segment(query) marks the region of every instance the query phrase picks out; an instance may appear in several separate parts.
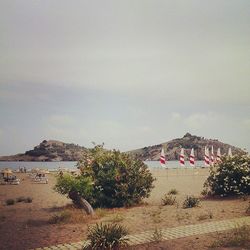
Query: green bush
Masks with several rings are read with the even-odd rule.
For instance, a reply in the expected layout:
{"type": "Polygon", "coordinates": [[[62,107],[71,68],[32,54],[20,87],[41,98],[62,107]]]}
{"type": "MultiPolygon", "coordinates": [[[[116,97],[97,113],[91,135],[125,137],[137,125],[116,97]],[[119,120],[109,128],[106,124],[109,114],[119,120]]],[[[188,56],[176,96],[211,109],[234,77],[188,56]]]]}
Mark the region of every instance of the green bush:
{"type": "Polygon", "coordinates": [[[106,150],[101,146],[97,146],[93,149],[89,150],[89,151],[78,164],[78,167],[81,171],[81,176],[75,177],[69,175],[58,177],[57,183],[55,188],[59,193],[68,194],[72,191],[77,191],[79,195],[90,203],[94,207],[115,207],[130,206],[134,204],[138,204],[144,198],[149,196],[149,194],[153,187],[153,179],[152,175],[145,164],[142,161],[135,159],[128,155],[115,150],[106,150]]]}
{"type": "Polygon", "coordinates": [[[57,179],[56,185],[55,185],[54,189],[58,192],[65,195],[69,195],[70,192],[75,191],[79,193],[82,197],[90,202],[90,203],[93,202],[93,196],[92,198],[93,190],[93,183],[91,180],[91,178],[82,176],[83,175],[78,176],[74,176],[69,174],[63,174],[62,176],[58,176],[57,179]]]}
{"type": "Polygon", "coordinates": [[[195,196],[187,196],[183,203],[183,208],[190,208],[198,206],[200,203],[200,202],[199,198],[193,197],[195,196]]]}
{"type": "Polygon", "coordinates": [[[210,173],[204,185],[205,188],[209,190],[211,194],[216,195],[226,196],[233,195],[237,195],[250,194],[250,157],[246,155],[236,155],[232,157],[222,157],[222,161],[210,168],[210,173]]]}
{"type": "Polygon", "coordinates": [[[6,205],[10,206],[8,205],[14,205],[15,204],[15,200],[13,199],[8,199],[5,201],[6,205]]]}
{"type": "Polygon", "coordinates": [[[84,249],[98,250],[101,249],[118,249],[121,247],[126,247],[128,239],[124,237],[128,234],[128,233],[127,229],[120,225],[116,224],[104,224],[100,223],[102,224],[97,224],[91,228],[89,230],[89,234],[88,232],[87,238],[90,242],[91,243],[83,248],[84,249]]]}

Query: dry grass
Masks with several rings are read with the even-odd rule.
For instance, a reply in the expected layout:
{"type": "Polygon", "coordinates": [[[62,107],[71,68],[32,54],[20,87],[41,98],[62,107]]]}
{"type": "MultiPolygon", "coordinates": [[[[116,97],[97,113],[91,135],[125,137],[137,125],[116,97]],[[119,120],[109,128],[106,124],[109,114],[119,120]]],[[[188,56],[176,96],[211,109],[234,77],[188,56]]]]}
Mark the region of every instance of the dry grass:
{"type": "Polygon", "coordinates": [[[198,221],[209,219],[212,219],[213,217],[213,213],[210,211],[199,215],[197,218],[198,221]]]}
{"type": "Polygon", "coordinates": [[[119,214],[114,214],[112,217],[108,218],[105,220],[106,222],[117,223],[124,221],[124,216],[119,214]]]}
{"type": "Polygon", "coordinates": [[[163,235],[161,229],[155,228],[155,229],[152,235],[152,239],[154,242],[158,242],[162,241],[163,235]]]}
{"type": "Polygon", "coordinates": [[[163,206],[168,205],[174,205],[176,202],[176,196],[173,196],[172,194],[169,194],[165,195],[162,199],[162,204],[163,206]]]}
{"type": "Polygon", "coordinates": [[[75,224],[82,223],[86,223],[94,218],[89,216],[83,211],[83,210],[72,207],[71,208],[67,208],[64,210],[56,213],[52,215],[53,216],[49,219],[49,223],[54,224],[64,224],[71,223],[75,224]]]}
{"type": "Polygon", "coordinates": [[[211,248],[220,247],[249,247],[250,245],[250,227],[249,225],[245,225],[241,226],[237,225],[236,226],[233,230],[231,230],[227,233],[222,236],[224,237],[218,236],[218,237],[210,246],[211,248]]]}
{"type": "Polygon", "coordinates": [[[106,209],[101,208],[97,208],[96,210],[95,208],[95,213],[98,218],[100,218],[104,217],[108,214],[108,210],[106,209]]]}

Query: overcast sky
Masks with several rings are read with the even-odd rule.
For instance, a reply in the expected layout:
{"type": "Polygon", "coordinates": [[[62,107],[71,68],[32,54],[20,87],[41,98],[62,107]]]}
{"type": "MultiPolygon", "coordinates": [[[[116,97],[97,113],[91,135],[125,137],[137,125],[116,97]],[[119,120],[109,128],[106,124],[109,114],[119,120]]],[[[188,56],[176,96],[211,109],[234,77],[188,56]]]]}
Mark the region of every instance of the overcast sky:
{"type": "Polygon", "coordinates": [[[22,152],[32,148],[43,140],[54,139],[90,147],[92,142],[105,143],[107,148],[116,148],[122,150],[128,150],[168,141],[177,137],[181,137],[187,132],[209,138],[216,138],[224,142],[250,150],[250,0],[175,1],[159,0],[93,0],[89,1],[49,0],[0,0],[0,156],[22,152]]]}

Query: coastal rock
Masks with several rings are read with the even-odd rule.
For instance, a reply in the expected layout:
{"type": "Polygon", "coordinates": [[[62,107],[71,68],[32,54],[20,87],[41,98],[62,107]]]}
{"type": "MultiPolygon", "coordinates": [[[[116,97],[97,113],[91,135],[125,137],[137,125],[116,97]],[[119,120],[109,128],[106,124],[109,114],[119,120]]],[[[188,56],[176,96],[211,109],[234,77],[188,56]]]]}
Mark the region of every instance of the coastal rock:
{"type": "Polygon", "coordinates": [[[214,150],[214,154],[216,154],[217,149],[220,148],[222,154],[227,154],[230,146],[233,154],[239,153],[243,153],[245,152],[241,149],[225,143],[221,142],[216,139],[207,139],[203,137],[189,134],[191,133],[187,133],[181,138],[173,139],[173,140],[163,143],[134,150],[126,152],[144,161],[147,160],[160,160],[160,154],[162,147],[164,147],[167,160],[178,160],[182,146],[185,150],[185,156],[187,160],[192,148],[194,148],[195,154],[195,160],[204,160],[204,149],[206,145],[210,150],[213,145],[214,150]]]}
{"type": "Polygon", "coordinates": [[[23,154],[19,154],[10,156],[4,156],[0,157],[0,161],[76,161],[80,160],[82,156],[87,150],[86,148],[72,143],[66,143],[59,141],[53,140],[49,140],[47,141],[45,140],[38,145],[34,147],[34,149],[27,151],[23,154]]]}

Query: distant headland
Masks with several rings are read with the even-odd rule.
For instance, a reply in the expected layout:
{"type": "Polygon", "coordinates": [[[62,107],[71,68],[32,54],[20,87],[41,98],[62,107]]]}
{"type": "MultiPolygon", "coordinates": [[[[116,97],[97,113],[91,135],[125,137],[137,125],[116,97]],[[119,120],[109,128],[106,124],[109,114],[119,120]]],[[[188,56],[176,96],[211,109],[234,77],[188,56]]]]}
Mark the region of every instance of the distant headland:
{"type": "Polygon", "coordinates": [[[204,151],[205,147],[213,147],[216,151],[219,147],[222,154],[227,154],[230,147],[233,154],[240,153],[244,153],[244,151],[237,147],[221,142],[216,139],[207,139],[203,137],[189,134],[191,133],[187,133],[181,138],[177,138],[166,142],[151,146],[149,146],[138,149],[132,150],[127,153],[134,155],[137,159],[138,158],[144,161],[147,160],[160,160],[160,152],[162,147],[164,147],[167,160],[178,160],[181,148],[182,146],[185,150],[186,156],[189,156],[192,148],[194,148],[195,160],[204,160],[204,151]]]}
{"type": "MultiPolygon", "coordinates": [[[[220,148],[222,154],[226,154],[231,147],[233,154],[238,153],[243,153],[244,151],[237,147],[221,142],[216,139],[208,139],[187,133],[181,138],[173,139],[173,140],[155,145],[151,146],[147,146],[142,148],[129,151],[127,153],[132,155],[135,157],[144,161],[147,160],[159,160],[161,148],[163,147],[165,148],[166,156],[167,160],[178,160],[181,146],[185,149],[186,154],[189,155],[192,148],[194,148],[196,160],[203,160],[205,146],[209,147],[213,146],[215,149],[220,148]]],[[[34,147],[34,149],[26,151],[25,153],[7,156],[1,156],[0,161],[77,161],[81,159],[83,155],[88,149],[85,147],[81,146],[71,143],[65,143],[60,141],[52,140],[44,140],[38,145],[34,147]]]]}

